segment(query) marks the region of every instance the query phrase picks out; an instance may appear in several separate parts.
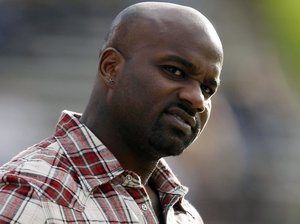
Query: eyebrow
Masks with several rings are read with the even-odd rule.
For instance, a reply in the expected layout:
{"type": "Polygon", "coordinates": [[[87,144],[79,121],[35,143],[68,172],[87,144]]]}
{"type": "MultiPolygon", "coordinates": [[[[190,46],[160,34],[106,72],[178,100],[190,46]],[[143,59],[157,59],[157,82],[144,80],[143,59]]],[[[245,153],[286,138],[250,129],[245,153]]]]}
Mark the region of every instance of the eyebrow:
{"type": "Polygon", "coordinates": [[[182,64],[182,65],[191,69],[195,69],[195,65],[190,62],[186,60],[181,57],[174,55],[168,55],[164,57],[164,60],[168,60],[178,62],[176,63],[182,64]]]}

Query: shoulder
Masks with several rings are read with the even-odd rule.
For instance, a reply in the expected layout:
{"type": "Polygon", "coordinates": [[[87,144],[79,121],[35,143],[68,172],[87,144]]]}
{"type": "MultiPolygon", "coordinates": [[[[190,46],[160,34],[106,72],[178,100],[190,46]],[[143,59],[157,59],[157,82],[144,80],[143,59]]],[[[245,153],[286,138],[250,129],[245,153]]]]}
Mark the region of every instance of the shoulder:
{"type": "Polygon", "coordinates": [[[29,198],[34,198],[41,201],[51,201],[64,206],[69,206],[76,202],[75,195],[77,194],[79,187],[77,177],[71,165],[54,138],[44,140],[40,143],[33,146],[22,152],[5,165],[0,168],[0,190],[1,194],[8,194],[10,192],[20,200],[25,201],[29,198]]]}
{"type": "MultiPolygon", "coordinates": [[[[54,168],[60,166],[59,162],[63,156],[61,152],[60,148],[54,138],[50,138],[44,140],[41,142],[30,147],[16,155],[12,160],[0,167],[0,173],[1,181],[3,181],[5,177],[10,176],[17,176],[30,182],[30,180],[37,180],[40,178],[47,178],[52,174],[48,172],[54,168]]],[[[12,179],[5,179],[6,181],[10,181],[12,179]]]]}
{"type": "Polygon", "coordinates": [[[44,223],[45,219],[42,206],[40,201],[34,189],[25,179],[12,175],[2,175],[0,186],[0,219],[6,223],[44,223]]]}

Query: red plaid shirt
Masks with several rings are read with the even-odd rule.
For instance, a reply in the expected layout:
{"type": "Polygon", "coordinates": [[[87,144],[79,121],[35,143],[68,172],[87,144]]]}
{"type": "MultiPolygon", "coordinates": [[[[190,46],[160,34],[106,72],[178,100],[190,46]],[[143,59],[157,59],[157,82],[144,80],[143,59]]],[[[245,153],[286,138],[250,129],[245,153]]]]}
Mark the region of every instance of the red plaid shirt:
{"type": "MultiPolygon", "coordinates": [[[[75,223],[158,223],[149,198],[137,174],[123,169],[115,157],[85,125],[79,122],[80,114],[64,111],[57,126],[55,135],[23,151],[0,169],[0,223],[20,223],[24,224],[47,223],[64,224],[75,223]]],[[[181,185],[162,158],[158,164],[151,178],[158,192],[163,211],[165,223],[203,223],[197,211],[183,198],[188,189],[181,185]]]]}

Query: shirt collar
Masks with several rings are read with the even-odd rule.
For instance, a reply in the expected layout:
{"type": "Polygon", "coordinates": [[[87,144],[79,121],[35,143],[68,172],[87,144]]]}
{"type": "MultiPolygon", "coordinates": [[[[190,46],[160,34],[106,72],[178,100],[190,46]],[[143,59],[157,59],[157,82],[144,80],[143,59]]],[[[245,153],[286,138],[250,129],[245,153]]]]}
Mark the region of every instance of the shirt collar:
{"type": "Polygon", "coordinates": [[[164,159],[160,159],[155,170],[154,171],[150,179],[150,180],[154,185],[156,189],[160,192],[168,194],[175,194],[183,196],[188,193],[188,188],[182,185],[164,159]]]}
{"type": "MultiPolygon", "coordinates": [[[[114,156],[91,131],[83,124],[79,121],[81,114],[65,110],[62,113],[56,128],[55,136],[60,145],[61,145],[72,165],[78,174],[80,180],[88,192],[92,192],[95,187],[106,183],[123,173],[124,170],[118,161],[114,156]]],[[[150,179],[154,185],[154,186],[159,192],[167,194],[175,194],[182,197],[187,193],[188,189],[181,184],[163,158],[158,163],[150,179]]]]}
{"type": "Polygon", "coordinates": [[[87,127],[79,121],[81,114],[64,110],[57,125],[55,136],[65,152],[72,165],[78,174],[78,176],[86,191],[91,192],[97,186],[104,184],[124,172],[124,170],[118,161],[113,155],[87,127]]]}

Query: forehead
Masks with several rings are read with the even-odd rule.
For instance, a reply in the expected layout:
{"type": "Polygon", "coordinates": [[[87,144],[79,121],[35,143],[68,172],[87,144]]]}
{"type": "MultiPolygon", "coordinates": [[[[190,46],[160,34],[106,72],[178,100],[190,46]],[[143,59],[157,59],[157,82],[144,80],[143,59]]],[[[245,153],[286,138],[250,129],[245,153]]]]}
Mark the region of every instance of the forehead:
{"type": "MultiPolygon", "coordinates": [[[[222,64],[223,56],[221,43],[214,29],[210,23],[204,22],[198,18],[193,20],[181,19],[172,19],[172,15],[171,17],[145,20],[137,24],[132,31],[128,43],[132,42],[129,47],[130,51],[146,51],[150,52],[157,51],[162,52],[167,51],[171,51],[176,54],[188,59],[190,61],[196,60],[201,58],[202,61],[210,61],[214,63],[222,64]]],[[[199,64],[195,62],[192,64],[199,64]]]]}
{"type": "Polygon", "coordinates": [[[214,42],[205,35],[197,33],[193,30],[185,29],[180,30],[176,29],[166,30],[155,32],[151,32],[146,35],[144,39],[140,41],[135,45],[135,49],[139,56],[137,57],[142,57],[146,60],[151,59],[156,60],[156,62],[170,62],[182,65],[183,66],[193,73],[209,73],[217,76],[220,73],[222,65],[222,52],[214,42]],[[144,56],[139,55],[140,53],[144,56]]]}

